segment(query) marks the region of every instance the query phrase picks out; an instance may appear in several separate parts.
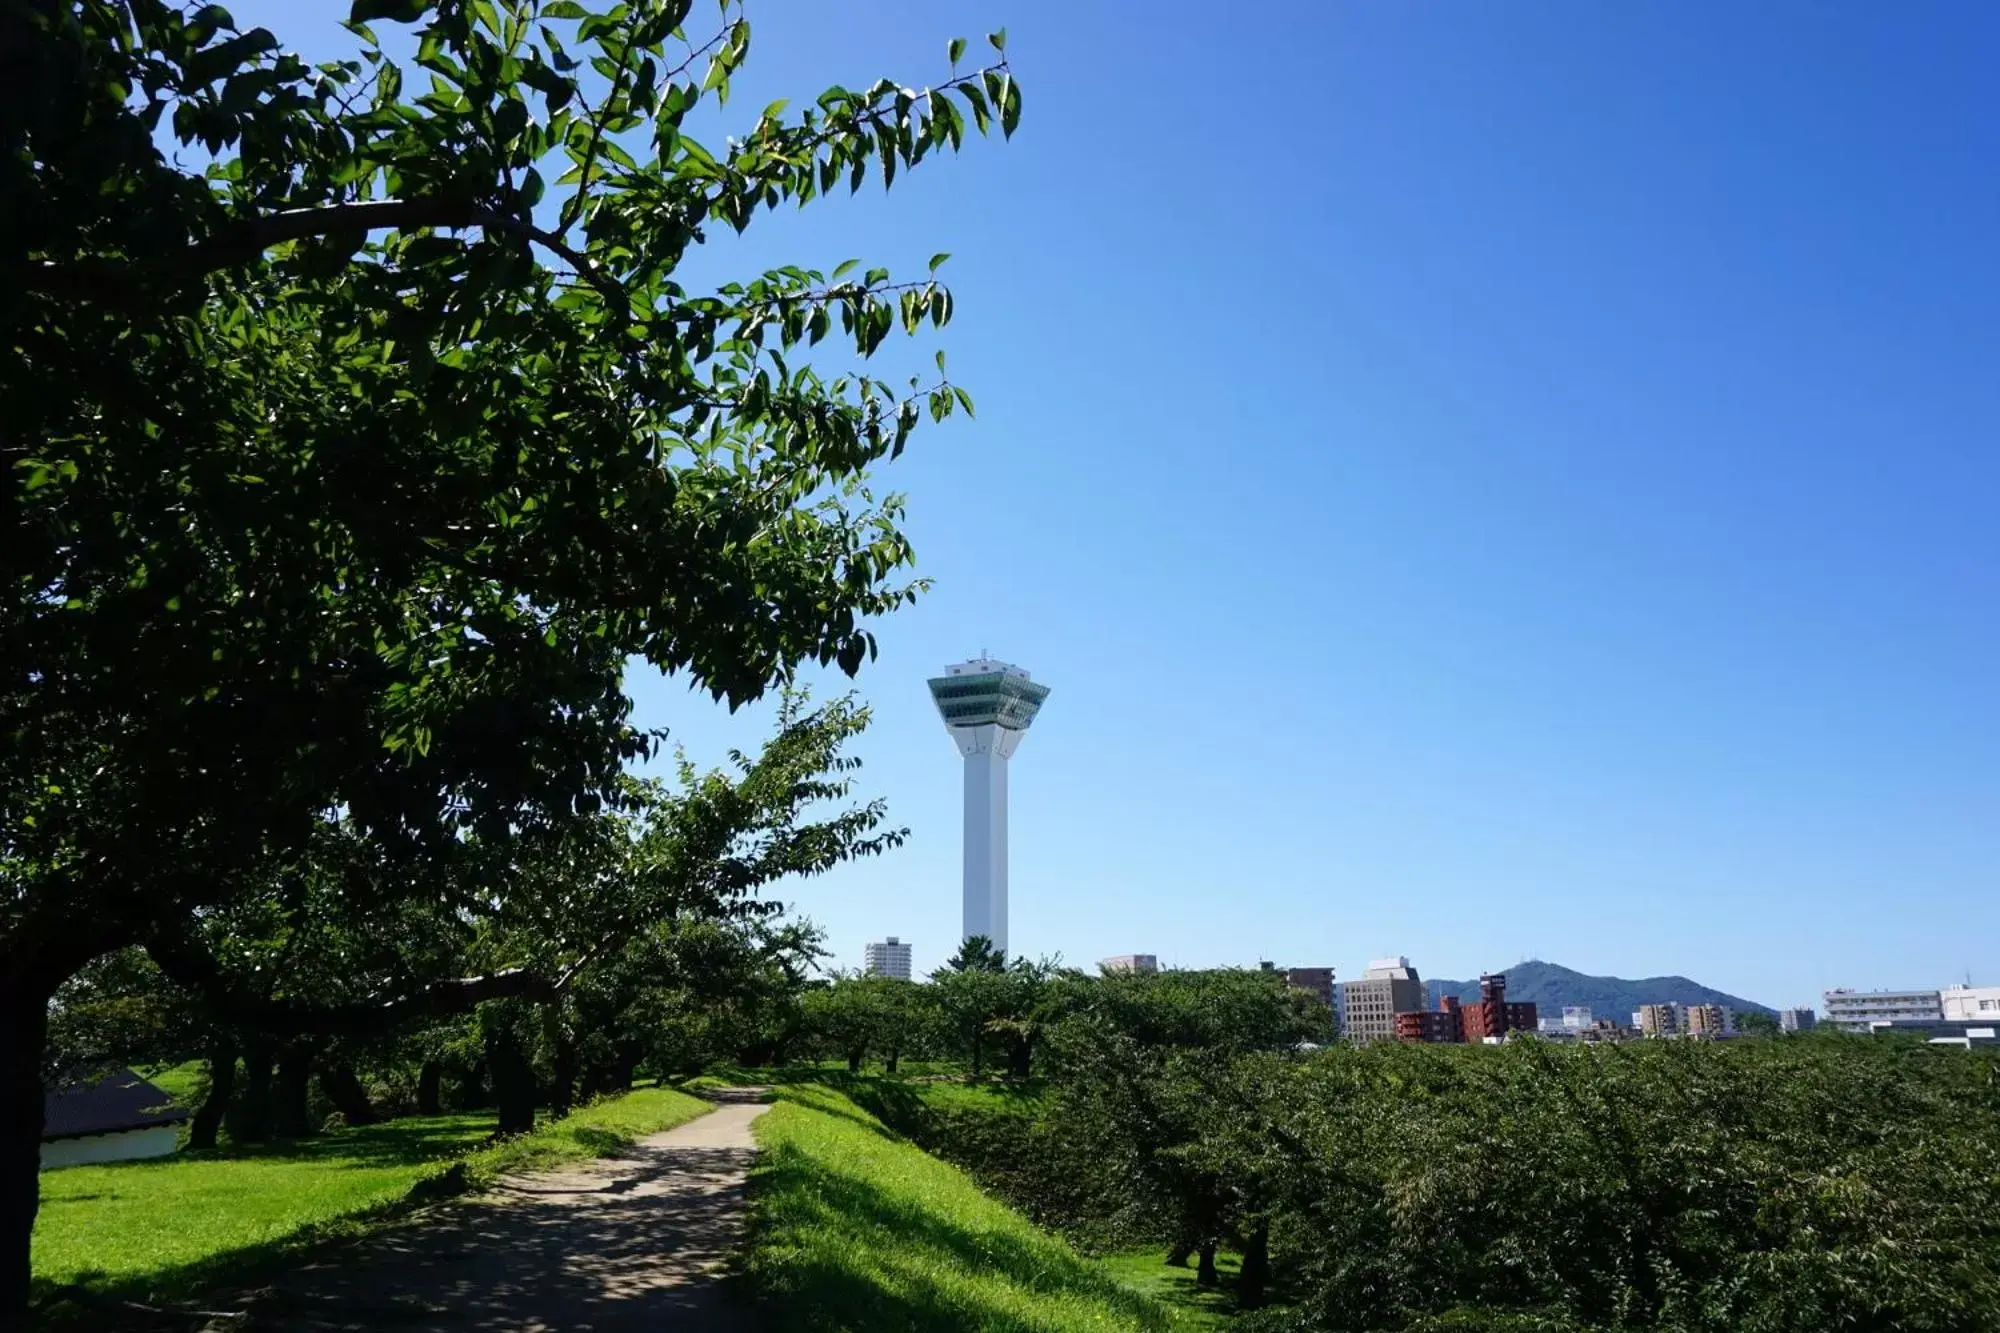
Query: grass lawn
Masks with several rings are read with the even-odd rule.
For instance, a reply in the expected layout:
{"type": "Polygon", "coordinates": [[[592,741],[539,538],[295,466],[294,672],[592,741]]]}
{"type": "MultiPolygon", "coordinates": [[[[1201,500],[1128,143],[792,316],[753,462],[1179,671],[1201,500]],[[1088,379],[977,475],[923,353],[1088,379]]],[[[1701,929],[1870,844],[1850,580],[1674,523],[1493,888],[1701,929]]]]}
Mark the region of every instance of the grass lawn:
{"type": "Polygon", "coordinates": [[[966,1175],[885,1131],[880,1122],[833,1089],[804,1083],[780,1086],[777,1105],[755,1125],[762,1156],[752,1176],[751,1244],[745,1264],[746,1281],[761,1307],[759,1329],[860,1331],[985,1330],[989,1333],[1066,1333],[1070,1330],[1167,1330],[1204,1328],[1204,1316],[1165,1305],[1120,1283],[1108,1269],[1078,1256],[1069,1246],[980,1192],[966,1175]]]}
{"type": "Polygon", "coordinates": [[[266,1148],[229,1149],[152,1160],[61,1168],[40,1175],[42,1200],[33,1240],[33,1269],[38,1281],[132,1291],[189,1290],[282,1255],[298,1244],[334,1237],[406,1201],[413,1186],[455,1161],[464,1163],[469,1183],[476,1185],[502,1172],[532,1170],[619,1151],[640,1136],[685,1122],[709,1109],[708,1103],[669,1088],[646,1088],[588,1106],[527,1136],[483,1147],[495,1123],[490,1113],[411,1118],[266,1148]]]}
{"type": "Polygon", "coordinates": [[[1222,1328],[1234,1312],[1234,1286],[1240,1256],[1219,1252],[1216,1263],[1223,1286],[1216,1290],[1197,1287],[1195,1267],[1177,1268],[1164,1264],[1164,1246],[1104,1256],[1096,1261],[1098,1266],[1123,1285],[1143,1293],[1175,1309],[1183,1321],[1176,1327],[1195,1328],[1222,1328]]]}

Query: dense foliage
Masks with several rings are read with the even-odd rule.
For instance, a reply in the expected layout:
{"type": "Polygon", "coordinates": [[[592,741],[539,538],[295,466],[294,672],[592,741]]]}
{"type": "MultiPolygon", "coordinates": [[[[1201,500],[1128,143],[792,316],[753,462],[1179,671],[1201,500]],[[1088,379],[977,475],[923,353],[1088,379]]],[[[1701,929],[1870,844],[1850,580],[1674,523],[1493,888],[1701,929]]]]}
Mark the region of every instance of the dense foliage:
{"type": "Polygon", "coordinates": [[[1052,1079],[1032,1097],[883,1089],[872,1100],[940,1153],[972,1145],[967,1165],[1029,1213],[1091,1235],[1153,1236],[1170,1263],[1219,1244],[1244,1250],[1239,1299],[1255,1327],[1294,1330],[1482,1330],[1814,1333],[1831,1329],[1991,1331],[2000,1328],[2000,1058],[1899,1040],[1822,1036],[1557,1047],[1531,1039],[1494,1047],[1380,1045],[1313,1052],[1238,1049],[1130,1022],[1082,1036],[1091,1058],[1052,1061],[1052,1079]]]}
{"type": "MultiPolygon", "coordinates": [[[[638,1013],[611,942],[690,925],[703,906],[876,847],[867,809],[784,836],[788,796],[816,788],[778,738],[760,770],[656,801],[628,773],[659,739],[633,727],[623,673],[634,658],[735,705],[786,681],[808,660],[854,670],[874,651],[869,622],[913,596],[898,503],[866,490],[870,467],[901,452],[916,424],[970,404],[943,376],[902,389],[857,369],[894,333],[943,326],[952,300],[934,275],[786,267],[699,292],[675,277],[688,250],[776,208],[895,175],[990,129],[1013,132],[1021,100],[999,48],[976,69],[953,41],[931,89],[886,79],[730,121],[725,101],[752,34],[736,0],[703,19],[687,0],[354,0],[349,57],[313,67],[217,6],[156,0],[6,0],[0,17],[0,894],[0,1319],[26,1303],[49,1002],[100,959],[156,969],[194,998],[195,1013],[153,1015],[212,1041],[216,1067],[275,1082],[293,1120],[315,1065],[366,1066],[370,1045],[471,1013],[505,1121],[515,1128],[539,1044],[554,1051],[547,1074],[591,1058],[583,1010],[638,1013]],[[659,874],[628,874],[636,837],[618,818],[663,825],[659,874]]],[[[363,1115],[353,1079],[335,1071],[336,1100],[363,1115]]]]}

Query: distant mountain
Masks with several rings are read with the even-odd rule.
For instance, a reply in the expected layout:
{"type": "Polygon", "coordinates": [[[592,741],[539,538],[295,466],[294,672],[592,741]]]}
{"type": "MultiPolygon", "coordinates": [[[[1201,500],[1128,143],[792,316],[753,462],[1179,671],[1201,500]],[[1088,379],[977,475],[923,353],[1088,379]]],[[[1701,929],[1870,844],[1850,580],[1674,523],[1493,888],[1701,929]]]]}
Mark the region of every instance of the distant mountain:
{"type": "MultiPolygon", "coordinates": [[[[1562,1006],[1588,1006],[1596,1018],[1612,1018],[1626,1024],[1642,1004],[1671,1002],[1683,1004],[1709,1003],[1727,1006],[1734,1010],[1776,1013],[1770,1007],[1707,987],[1682,976],[1667,976],[1630,980],[1616,977],[1590,976],[1553,963],[1531,961],[1502,969],[1507,979],[1506,993],[1508,1000],[1536,1002],[1543,1016],[1559,1017],[1562,1006]]],[[[1442,995],[1457,995],[1462,1004],[1479,999],[1479,981],[1426,980],[1427,1005],[1434,1006],[1442,995]]]]}

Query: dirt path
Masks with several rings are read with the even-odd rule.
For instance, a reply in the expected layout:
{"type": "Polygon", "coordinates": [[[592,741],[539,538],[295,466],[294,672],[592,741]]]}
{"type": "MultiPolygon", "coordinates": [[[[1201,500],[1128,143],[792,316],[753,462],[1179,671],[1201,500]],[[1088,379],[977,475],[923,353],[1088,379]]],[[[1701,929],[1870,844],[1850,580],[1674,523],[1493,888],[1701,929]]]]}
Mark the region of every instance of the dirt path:
{"type": "Polygon", "coordinates": [[[635,1330],[702,1333],[749,1328],[748,1316],[726,1299],[715,1270],[741,1234],[745,1178],[754,1152],[749,1125],[766,1108],[748,1090],[722,1094],[717,1111],[643,1141],[631,1156],[584,1163],[565,1171],[506,1180],[493,1192],[439,1209],[417,1224],[400,1227],[336,1257],[291,1272],[250,1301],[251,1329],[304,1333],[362,1330],[378,1333],[619,1333],[635,1330]]]}

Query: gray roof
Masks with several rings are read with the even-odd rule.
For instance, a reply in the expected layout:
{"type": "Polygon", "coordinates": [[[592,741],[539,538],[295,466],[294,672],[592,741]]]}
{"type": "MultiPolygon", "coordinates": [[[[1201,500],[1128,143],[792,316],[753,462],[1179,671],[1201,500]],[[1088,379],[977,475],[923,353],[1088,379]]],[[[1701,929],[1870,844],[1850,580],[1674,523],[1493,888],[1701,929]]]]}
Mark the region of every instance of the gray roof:
{"type": "Polygon", "coordinates": [[[190,1118],[188,1110],[173,1104],[167,1094],[129,1069],[119,1069],[95,1081],[85,1080],[45,1094],[43,1140],[50,1140],[111,1133],[179,1123],[190,1118]]]}

